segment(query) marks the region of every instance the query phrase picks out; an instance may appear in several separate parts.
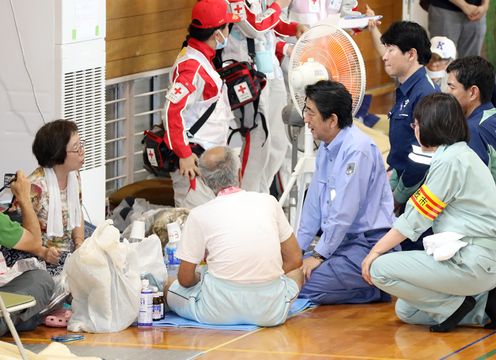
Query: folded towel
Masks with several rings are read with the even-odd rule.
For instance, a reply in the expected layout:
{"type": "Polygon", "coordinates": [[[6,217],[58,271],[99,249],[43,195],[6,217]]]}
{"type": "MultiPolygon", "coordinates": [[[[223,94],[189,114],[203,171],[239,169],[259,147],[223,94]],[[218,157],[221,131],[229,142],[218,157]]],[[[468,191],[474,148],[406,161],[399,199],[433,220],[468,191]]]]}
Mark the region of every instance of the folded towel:
{"type": "Polygon", "coordinates": [[[459,240],[465,236],[454,232],[443,232],[428,236],[423,239],[423,242],[425,250],[428,255],[432,255],[436,261],[442,261],[447,260],[454,256],[460,249],[469,243],[459,240]]]}

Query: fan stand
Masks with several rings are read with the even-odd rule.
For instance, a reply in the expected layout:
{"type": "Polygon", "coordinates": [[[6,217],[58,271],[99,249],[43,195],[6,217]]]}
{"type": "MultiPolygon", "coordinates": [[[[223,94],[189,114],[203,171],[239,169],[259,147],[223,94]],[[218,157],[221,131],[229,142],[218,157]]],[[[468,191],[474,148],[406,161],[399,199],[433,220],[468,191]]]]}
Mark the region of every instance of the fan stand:
{"type": "MultiPolygon", "coordinates": [[[[305,95],[303,89],[308,85],[320,80],[331,79],[342,82],[353,97],[353,115],[362,102],[365,89],[365,66],[360,52],[355,42],[346,32],[331,24],[321,24],[313,27],[302,35],[294,47],[289,62],[288,73],[290,94],[297,111],[301,117],[304,106],[305,95]],[[344,65],[338,67],[338,63],[344,65]]],[[[283,193],[279,201],[282,206],[289,204],[289,213],[288,218],[296,233],[299,227],[302,213],[305,190],[311,182],[312,176],[315,170],[315,156],[313,152],[313,137],[309,128],[305,124],[304,137],[305,141],[303,157],[298,161],[283,193]]],[[[294,141],[293,143],[293,165],[296,158],[294,141]]]]}
{"type": "MultiPolygon", "coordinates": [[[[315,157],[313,147],[313,137],[307,123],[304,126],[304,155],[297,162],[294,168],[294,170],[280,198],[279,202],[282,206],[289,197],[289,206],[290,210],[289,214],[289,219],[295,233],[298,231],[303,205],[305,191],[312,180],[312,175],[315,170],[315,157]],[[291,211],[296,205],[295,211],[291,211]],[[297,185],[295,189],[295,184],[297,185]]],[[[296,159],[297,149],[297,145],[293,144],[293,159],[296,159]]]]}

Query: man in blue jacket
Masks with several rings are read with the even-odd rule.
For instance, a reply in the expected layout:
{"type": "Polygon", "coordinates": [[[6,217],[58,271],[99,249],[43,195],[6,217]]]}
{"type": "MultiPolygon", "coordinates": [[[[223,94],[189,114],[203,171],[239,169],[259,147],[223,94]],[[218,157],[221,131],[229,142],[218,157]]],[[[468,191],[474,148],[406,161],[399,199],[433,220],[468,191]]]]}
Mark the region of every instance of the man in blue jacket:
{"type": "Polygon", "coordinates": [[[389,300],[389,296],[365,282],[361,276],[361,262],[374,245],[391,227],[394,219],[393,210],[393,200],[381,153],[371,139],[352,125],[352,99],[350,94],[342,84],[331,81],[321,81],[307,87],[304,114],[304,121],[309,127],[315,139],[322,141],[317,154],[315,172],[308,190],[304,204],[297,239],[300,247],[307,251],[320,228],[322,233],[311,255],[304,259],[302,267],[306,281],[299,295],[321,304],[350,303],[362,303],[389,300]]]}
{"type": "MultiPolygon", "coordinates": [[[[466,117],[469,130],[470,137],[468,145],[477,153],[483,162],[491,168],[496,166],[496,157],[493,159],[491,155],[496,147],[496,110],[491,101],[491,97],[494,89],[494,66],[486,60],[478,56],[472,56],[456,60],[448,66],[447,70],[448,74],[448,88],[447,92],[452,94],[456,98],[460,104],[466,117]]],[[[496,173],[491,169],[494,177],[496,173]]]]}
{"type": "Polygon", "coordinates": [[[400,21],[392,24],[386,32],[382,35],[381,40],[385,47],[383,58],[386,73],[398,81],[399,85],[396,91],[396,101],[388,116],[390,121],[389,136],[391,148],[387,160],[388,165],[392,171],[390,179],[397,214],[401,213],[408,198],[420,187],[428,168],[428,161],[416,161],[424,158],[423,154],[415,154],[420,151],[411,125],[414,121],[413,112],[416,105],[421,98],[429,94],[440,91],[438,86],[434,84],[427,74],[425,67],[431,57],[430,42],[426,32],[419,24],[405,21],[400,21]]]}

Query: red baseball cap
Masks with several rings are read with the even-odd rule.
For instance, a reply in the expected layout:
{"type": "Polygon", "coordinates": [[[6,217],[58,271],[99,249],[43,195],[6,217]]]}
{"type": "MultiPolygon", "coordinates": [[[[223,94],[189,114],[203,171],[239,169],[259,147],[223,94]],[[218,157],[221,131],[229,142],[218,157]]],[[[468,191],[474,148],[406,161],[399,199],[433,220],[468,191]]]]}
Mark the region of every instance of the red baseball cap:
{"type": "Polygon", "coordinates": [[[216,28],[228,23],[240,22],[240,17],[234,14],[228,12],[228,7],[225,0],[199,0],[192,9],[192,20],[199,21],[191,24],[194,26],[203,29],[216,28]]]}

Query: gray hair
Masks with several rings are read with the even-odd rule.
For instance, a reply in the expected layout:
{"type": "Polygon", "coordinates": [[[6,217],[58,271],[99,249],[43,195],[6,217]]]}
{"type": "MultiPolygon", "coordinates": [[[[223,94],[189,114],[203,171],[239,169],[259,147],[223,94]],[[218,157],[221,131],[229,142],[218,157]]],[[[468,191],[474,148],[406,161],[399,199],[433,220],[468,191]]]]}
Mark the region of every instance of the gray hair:
{"type": "Polygon", "coordinates": [[[240,186],[238,175],[240,167],[240,162],[239,158],[232,149],[226,146],[221,146],[224,150],[224,156],[216,161],[206,161],[205,156],[201,156],[199,160],[199,167],[202,178],[207,186],[211,188],[215,194],[216,194],[223,189],[233,186],[240,186]]]}

